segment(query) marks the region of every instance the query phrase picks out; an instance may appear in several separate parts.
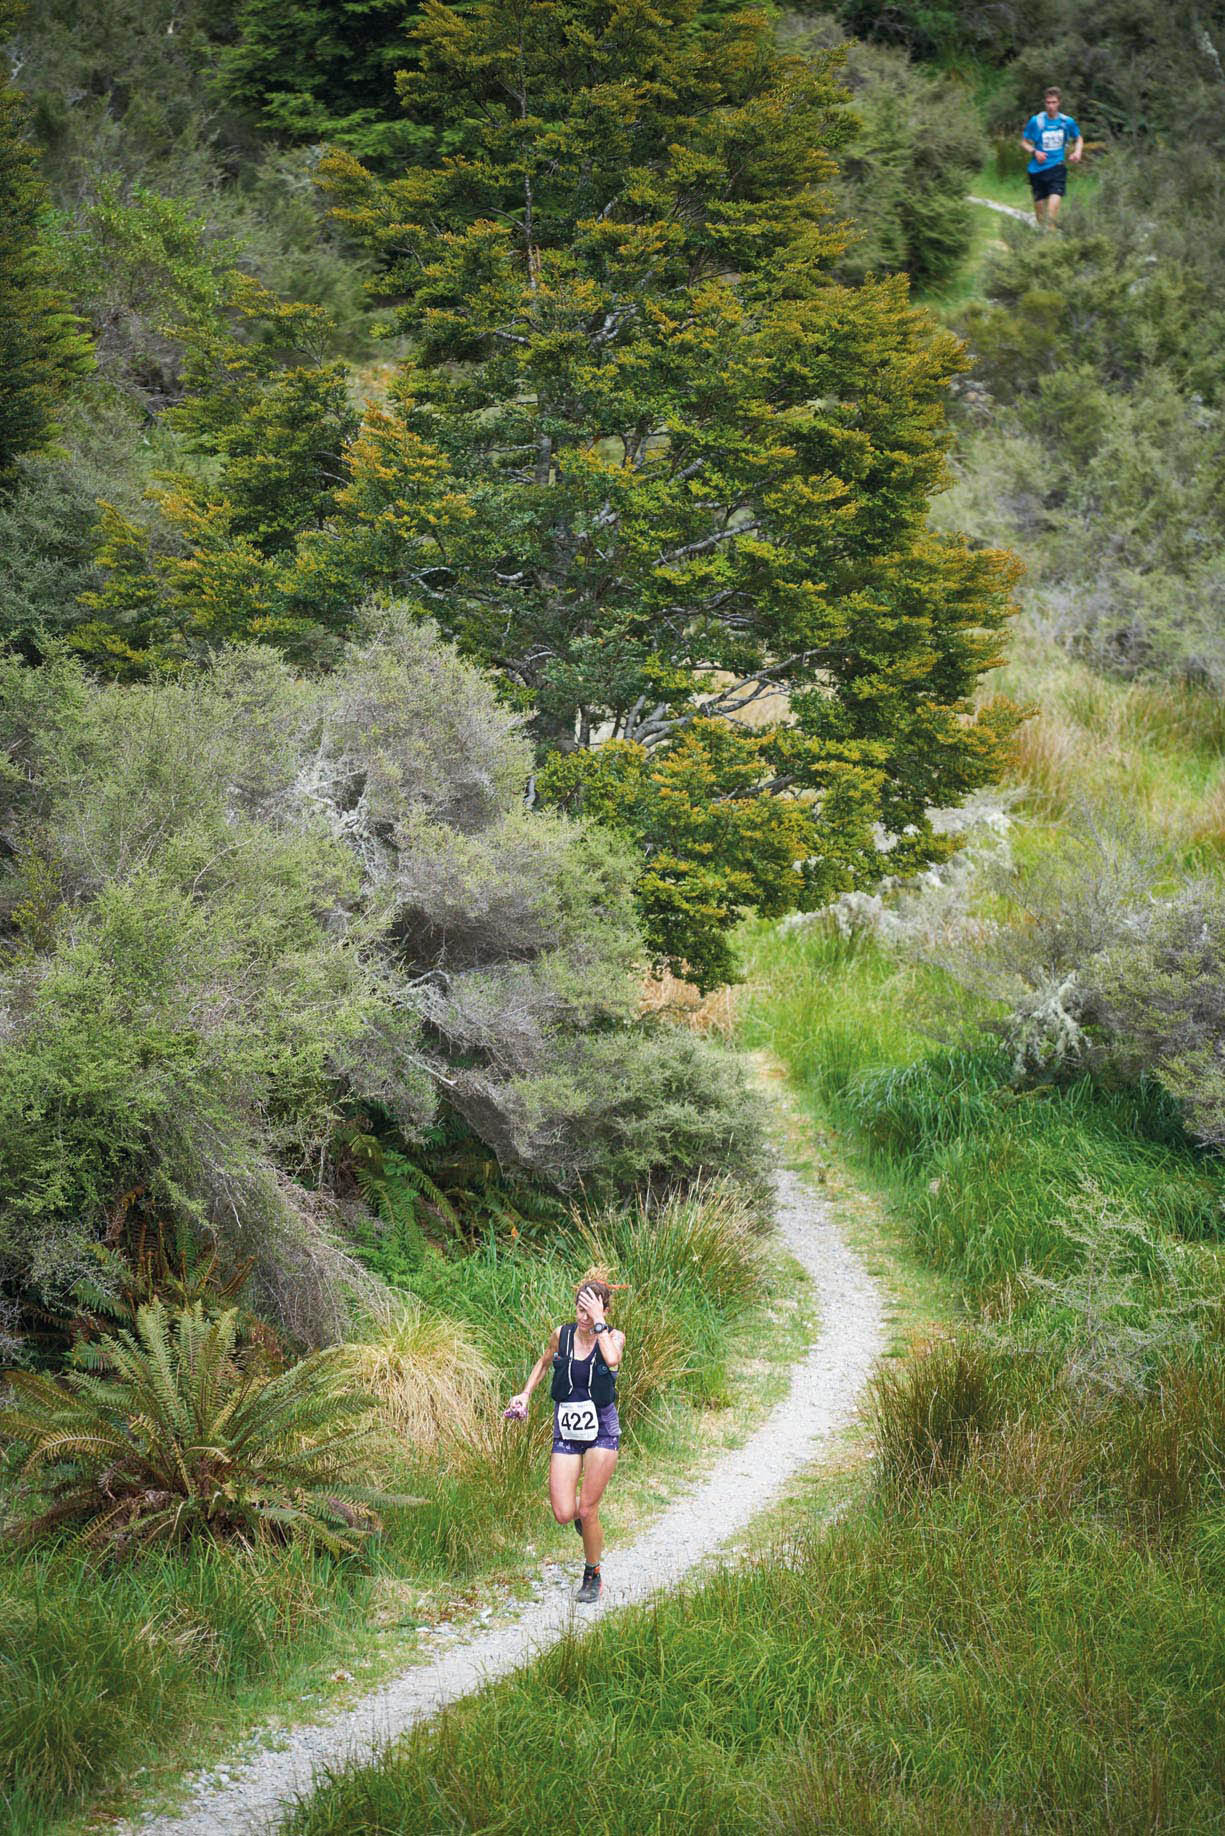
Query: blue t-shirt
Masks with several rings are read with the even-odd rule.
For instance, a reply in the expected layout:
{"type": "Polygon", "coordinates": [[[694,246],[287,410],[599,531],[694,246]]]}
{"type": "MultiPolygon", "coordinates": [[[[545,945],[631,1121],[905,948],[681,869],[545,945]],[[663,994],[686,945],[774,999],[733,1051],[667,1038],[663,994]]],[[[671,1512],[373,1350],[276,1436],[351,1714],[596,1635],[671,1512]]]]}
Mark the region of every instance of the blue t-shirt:
{"type": "Polygon", "coordinates": [[[1031,117],[1024,130],[1023,137],[1037,149],[1041,149],[1046,156],[1042,163],[1031,157],[1027,167],[1028,173],[1048,172],[1064,161],[1066,145],[1073,145],[1080,136],[1080,131],[1075,119],[1062,114],[1050,117],[1044,112],[1031,117]]]}

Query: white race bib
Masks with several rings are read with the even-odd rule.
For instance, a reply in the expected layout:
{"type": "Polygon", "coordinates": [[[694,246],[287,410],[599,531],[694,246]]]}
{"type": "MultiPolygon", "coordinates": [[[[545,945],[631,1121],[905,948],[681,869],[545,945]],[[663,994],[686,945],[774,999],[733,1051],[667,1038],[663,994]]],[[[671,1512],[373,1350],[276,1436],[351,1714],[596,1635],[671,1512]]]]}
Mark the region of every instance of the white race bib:
{"type": "Polygon", "coordinates": [[[599,1432],[599,1421],[597,1407],[591,1400],[571,1401],[558,1404],[557,1421],[557,1433],[561,1438],[582,1443],[594,1442],[599,1432]]]}
{"type": "Polygon", "coordinates": [[[1054,129],[1044,129],[1042,133],[1042,145],[1044,151],[1061,151],[1064,139],[1064,131],[1061,127],[1054,129]]]}

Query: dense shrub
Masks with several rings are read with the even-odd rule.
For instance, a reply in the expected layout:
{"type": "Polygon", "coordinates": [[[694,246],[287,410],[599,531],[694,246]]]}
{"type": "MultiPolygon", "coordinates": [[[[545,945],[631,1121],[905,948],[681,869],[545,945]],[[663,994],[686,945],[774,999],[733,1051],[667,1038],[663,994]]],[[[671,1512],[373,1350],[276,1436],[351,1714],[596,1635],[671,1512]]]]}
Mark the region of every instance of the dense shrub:
{"type": "Polygon", "coordinates": [[[231,25],[217,56],[212,88],[228,107],[249,118],[264,133],[285,141],[341,144],[368,160],[386,161],[424,138],[402,116],[396,97],[395,73],[408,61],[408,34],[418,9],[417,0],[292,0],[288,6],[266,0],[233,0],[231,25]]]}
{"type": "Polygon", "coordinates": [[[46,188],[29,132],[25,99],[15,84],[7,46],[25,8],[16,0],[4,0],[0,8],[0,481],[5,481],[19,455],[44,449],[57,433],[58,406],[74,382],[93,366],[89,343],[71,314],[45,243],[46,188]]]}
{"type": "Polygon", "coordinates": [[[1045,87],[1053,80],[1062,87],[1066,104],[1097,133],[1140,139],[1162,132],[1184,136],[1191,121],[1210,119],[1221,74],[1221,9],[1204,8],[1191,0],[1172,0],[1157,10],[1142,0],[1101,0],[1089,21],[1076,0],[893,0],[883,7],[877,0],[841,0],[838,14],[851,32],[901,46],[919,57],[958,62],[969,57],[993,67],[990,100],[991,126],[1018,133],[1022,122],[1040,105],[1045,87]]]}
{"type": "Polygon", "coordinates": [[[930,951],[954,984],[993,1003],[981,1024],[1004,1037],[1018,1082],[1066,1079],[1086,1072],[1107,1082],[1156,1083],[1180,1104],[1189,1134],[1213,1148],[1225,1143],[1225,1006],[1222,1001],[1225,896],[1215,878],[1191,879],[1178,875],[1168,855],[1136,826],[1112,828],[1086,810],[1035,858],[996,878],[1001,917],[990,925],[965,925],[930,951]]]}
{"type": "Polygon", "coordinates": [[[404,1149],[431,1127],[438,1090],[501,1164],[565,1186],[612,1192],[701,1174],[731,1158],[748,1184],[760,1166],[760,1136],[741,1073],[728,1056],[680,1031],[634,1021],[640,944],[626,850],[571,819],[521,808],[529,753],[488,684],[421,626],[391,621],[322,680],[302,681],[265,651],[226,653],[203,675],[134,689],[94,687],[70,664],[3,667],[0,900],[4,1078],[0,1086],[0,1270],[9,1293],[61,1300],[93,1265],[88,1247],[113,1227],[116,1205],[131,1193],[222,1249],[223,1270],[249,1259],[258,1298],[296,1337],[334,1337],[343,1319],[342,1290],[370,1285],[346,1249],[333,1187],[346,1114],[373,1113],[404,1149]]]}
{"type": "Polygon", "coordinates": [[[180,1543],[202,1535],[248,1546],[300,1537],[336,1551],[353,1547],[376,1523],[371,1507],[387,1500],[368,1482],[376,1451],[367,1398],[344,1388],[334,1358],[322,1353],[278,1373],[244,1369],[236,1354],[238,1318],[232,1309],[210,1321],[200,1303],[171,1315],[156,1301],[139,1309],[135,1329],[103,1337],[90,1347],[90,1371],[72,1370],[57,1378],[20,1370],[7,1379],[14,1403],[0,1414],[0,1433],[28,1449],[21,1477],[44,1479],[35,1492],[35,1513],[16,1526],[30,1540],[58,1526],[72,1526],[86,1545],[120,1557],[154,1543],[180,1543]]]}
{"type": "Polygon", "coordinates": [[[100,588],[103,578],[96,564],[98,499],[106,496],[139,522],[149,514],[141,501],[150,446],[142,446],[131,403],[108,401],[93,389],[84,391],[65,414],[57,451],[27,455],[16,463],[0,501],[0,639],[33,661],[49,642],[71,633],[82,621],[81,594],[100,588]]]}
{"type": "Polygon", "coordinates": [[[933,76],[883,46],[844,41],[832,17],[786,13],[779,25],[779,39],[788,49],[808,51],[840,44],[846,57],[842,69],[859,125],[841,153],[832,192],[853,225],[853,239],[836,264],[840,275],[859,282],[869,273],[907,271],[920,286],[941,281],[967,254],[972,234],[972,212],[963,194],[985,154],[979,120],[962,84],[950,77],[933,76]]]}

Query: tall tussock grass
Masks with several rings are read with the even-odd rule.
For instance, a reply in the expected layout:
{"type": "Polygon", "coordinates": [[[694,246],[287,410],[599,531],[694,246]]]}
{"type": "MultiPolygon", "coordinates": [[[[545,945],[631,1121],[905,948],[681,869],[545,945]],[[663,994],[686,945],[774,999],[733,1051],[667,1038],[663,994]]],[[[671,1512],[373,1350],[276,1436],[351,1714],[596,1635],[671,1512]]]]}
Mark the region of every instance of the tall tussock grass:
{"type": "Polygon", "coordinates": [[[1002,678],[1009,692],[1040,710],[1018,728],[1011,744],[1011,771],[1034,815],[1054,823],[1088,802],[1107,807],[1117,802],[1139,815],[1172,844],[1193,840],[1202,817],[1205,797],[1213,795],[1225,757],[1225,707],[1220,696],[1203,687],[1152,680],[1120,681],[1039,643],[1032,665],[1013,665],[1002,678]]]}
{"type": "Polygon", "coordinates": [[[1221,1754],[1225,1709],[1217,1683],[1225,1658],[1225,1614],[1206,1586],[1191,1544],[1158,1552],[1109,1522],[1042,1513],[988,1483],[988,1469],[975,1457],[948,1484],[926,1490],[922,1511],[884,1499],[761,1559],[724,1570],[699,1589],[617,1615],[407,1738],[379,1765],[344,1773],[290,1817],[291,1836],[385,1836],[470,1829],[525,1830],[592,1821],[618,1836],[646,1830],[697,1829],[752,1836],[805,1832],[1204,1831],[1225,1827],[1221,1754]]]}
{"type": "Polygon", "coordinates": [[[982,1342],[967,1337],[939,1341],[906,1362],[884,1364],[873,1379],[867,1409],[875,1450],[877,1483],[902,1494],[955,1478],[1002,1419],[1004,1400],[999,1358],[982,1342]]]}
{"type": "Polygon", "coordinates": [[[982,1297],[1026,1267],[1057,1271],[1077,1258],[1065,1222],[1087,1183],[1174,1239],[1216,1241],[1225,1236],[1225,1166],[1190,1147],[1174,1102],[1152,1081],[1112,1089],[1086,1077],[1019,1090],[1013,1087],[1009,1057],[991,1037],[956,1047],[937,1043],[919,1024],[940,999],[939,973],[892,956],[868,939],[845,943],[812,927],[785,937],[760,935],[756,947],[757,988],[746,1008],[745,1031],[751,1041],[770,1035],[814,1108],[892,1201],[927,1257],[963,1282],[969,1295],[982,1297]]]}
{"type": "Polygon", "coordinates": [[[209,1543],[186,1554],[155,1551],[123,1567],[100,1572],[88,1556],[51,1544],[0,1564],[0,1827],[7,1811],[17,1827],[41,1830],[154,1758],[169,1726],[189,1727],[267,1675],[289,1675],[328,1647],[327,1630],[343,1594],[358,1611],[370,1586],[364,1568],[300,1546],[242,1553],[209,1543]]]}
{"type": "Polygon", "coordinates": [[[457,1447],[486,1445],[497,1413],[497,1377],[481,1335],[471,1324],[463,1325],[409,1297],[392,1303],[369,1323],[365,1336],[347,1343],[337,1357],[342,1369],[349,1375],[355,1388],[373,1398],[380,1421],[403,1446],[412,1450],[453,1452],[457,1447]]]}

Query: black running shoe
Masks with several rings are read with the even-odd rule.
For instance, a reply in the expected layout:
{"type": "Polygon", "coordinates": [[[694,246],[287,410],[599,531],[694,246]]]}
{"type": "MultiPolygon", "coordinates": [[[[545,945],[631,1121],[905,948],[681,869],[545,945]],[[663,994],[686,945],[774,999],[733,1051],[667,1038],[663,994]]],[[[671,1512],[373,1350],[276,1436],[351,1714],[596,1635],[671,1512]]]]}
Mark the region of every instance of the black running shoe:
{"type": "Polygon", "coordinates": [[[575,1519],[573,1520],[575,1529],[581,1538],[582,1535],[582,1520],[581,1515],[577,1515],[575,1519]]]}
{"type": "Polygon", "coordinates": [[[602,1582],[599,1568],[588,1564],[584,1568],[582,1583],[577,1595],[577,1602],[585,1604],[595,1603],[600,1597],[602,1582]]]}

